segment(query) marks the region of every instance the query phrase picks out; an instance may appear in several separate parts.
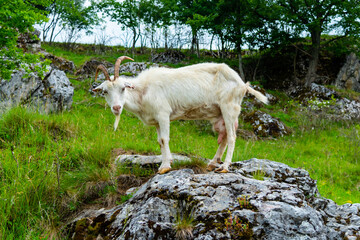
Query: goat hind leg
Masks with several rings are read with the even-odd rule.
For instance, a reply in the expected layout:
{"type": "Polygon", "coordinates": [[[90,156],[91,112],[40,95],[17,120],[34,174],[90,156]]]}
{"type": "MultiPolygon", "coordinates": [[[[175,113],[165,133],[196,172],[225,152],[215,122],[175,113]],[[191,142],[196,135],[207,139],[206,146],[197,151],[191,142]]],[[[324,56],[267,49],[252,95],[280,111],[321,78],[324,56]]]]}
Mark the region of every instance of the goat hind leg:
{"type": "Polygon", "coordinates": [[[222,173],[226,173],[230,170],[228,169],[231,163],[235,147],[236,135],[236,130],[238,126],[238,121],[237,119],[240,113],[240,106],[236,105],[232,105],[234,106],[230,107],[230,111],[226,111],[227,109],[222,110],[226,129],[227,137],[227,142],[228,146],[226,156],[224,162],[221,167],[215,170],[222,173]]]}
{"type": "Polygon", "coordinates": [[[221,160],[222,157],[227,145],[227,140],[225,137],[220,143],[216,153],[214,157],[209,163],[207,167],[208,172],[209,171],[213,171],[217,166],[217,163],[220,164],[222,163],[221,160]]]}

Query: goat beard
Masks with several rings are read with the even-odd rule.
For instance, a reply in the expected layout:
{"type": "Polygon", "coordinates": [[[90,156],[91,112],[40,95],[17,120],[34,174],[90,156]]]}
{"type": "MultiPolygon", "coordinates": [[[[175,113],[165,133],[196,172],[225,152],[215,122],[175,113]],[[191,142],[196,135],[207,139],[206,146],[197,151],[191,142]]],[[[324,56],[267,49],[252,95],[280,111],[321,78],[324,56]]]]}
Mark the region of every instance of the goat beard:
{"type": "Polygon", "coordinates": [[[115,132],[117,128],[120,120],[120,113],[119,115],[115,115],[115,116],[114,130],[115,132]]]}

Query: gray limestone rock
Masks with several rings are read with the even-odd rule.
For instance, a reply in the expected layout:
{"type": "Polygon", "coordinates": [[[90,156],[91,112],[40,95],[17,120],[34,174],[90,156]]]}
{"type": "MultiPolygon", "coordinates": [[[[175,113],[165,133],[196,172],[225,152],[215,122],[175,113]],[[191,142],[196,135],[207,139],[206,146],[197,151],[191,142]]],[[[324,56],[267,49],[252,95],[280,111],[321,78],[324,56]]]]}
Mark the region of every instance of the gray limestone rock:
{"type": "Polygon", "coordinates": [[[279,120],[264,112],[258,110],[250,113],[245,116],[244,120],[252,125],[254,132],[257,136],[266,137],[281,137],[287,135],[288,135],[292,132],[290,128],[289,128],[283,123],[279,120]]]}
{"type": "Polygon", "coordinates": [[[1,80],[0,85],[0,109],[7,109],[7,108],[19,105],[25,105],[40,111],[41,112],[57,112],[70,109],[72,104],[72,98],[74,90],[69,80],[64,72],[50,67],[48,72],[42,80],[36,73],[32,72],[27,76],[24,70],[18,70],[13,73],[10,80],[1,80]]]}
{"type": "MultiPolygon", "coordinates": [[[[150,168],[158,168],[160,165],[162,161],[161,155],[153,155],[149,156],[143,155],[120,155],[115,159],[115,163],[117,164],[121,164],[130,165],[137,164],[141,166],[141,167],[150,168]]],[[[181,155],[176,154],[172,154],[173,160],[176,161],[188,161],[192,160],[189,157],[181,155]]]]}
{"type": "Polygon", "coordinates": [[[336,79],[335,84],[336,87],[344,89],[350,89],[355,91],[360,92],[360,61],[358,57],[357,57],[355,53],[352,53],[347,56],[346,62],[339,72],[336,79]]]}
{"type": "Polygon", "coordinates": [[[192,220],[189,228],[181,234],[184,239],[299,239],[360,239],[360,204],[347,204],[340,206],[329,200],[320,197],[316,185],[316,181],[310,178],[306,170],[292,168],[284,164],[267,160],[251,159],[243,162],[232,163],[229,174],[220,174],[212,172],[204,174],[195,174],[191,169],[184,169],[170,172],[163,175],[156,175],[143,185],[134,193],[133,197],[123,204],[108,210],[103,209],[90,211],[86,211],[66,226],[66,235],[72,239],[179,239],[181,235],[178,222],[185,219],[192,220]]]}

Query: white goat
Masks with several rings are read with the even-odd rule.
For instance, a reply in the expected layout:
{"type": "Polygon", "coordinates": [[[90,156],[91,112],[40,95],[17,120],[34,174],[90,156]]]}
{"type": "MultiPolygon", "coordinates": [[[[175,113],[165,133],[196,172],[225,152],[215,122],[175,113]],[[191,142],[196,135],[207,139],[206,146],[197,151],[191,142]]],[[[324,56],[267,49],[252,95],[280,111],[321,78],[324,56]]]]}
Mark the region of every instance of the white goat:
{"type": "Polygon", "coordinates": [[[160,174],[170,171],[172,158],[169,145],[170,121],[181,119],[188,120],[203,119],[208,120],[213,124],[213,129],[219,133],[218,141],[219,147],[214,157],[208,165],[208,170],[214,170],[217,163],[222,163],[221,158],[227,146],[228,148],[224,162],[216,171],[227,173],[234,151],[236,136],[236,131],[243,98],[248,91],[262,102],[267,104],[267,98],[262,94],[243,82],[237,73],[225,64],[209,63],[198,64],[175,69],[163,68],[153,68],[144,71],[137,77],[133,79],[119,77],[119,67],[122,60],[126,59],[134,60],[125,56],[117,58],[114,71],[114,76],[110,78],[107,69],[102,65],[98,66],[95,76],[96,81],[100,69],[104,73],[106,80],[92,91],[102,91],[108,104],[116,118],[114,126],[116,130],[123,108],[133,113],[146,124],[155,126],[158,134],[157,140],[161,147],[162,163],[159,169],[160,174]]]}

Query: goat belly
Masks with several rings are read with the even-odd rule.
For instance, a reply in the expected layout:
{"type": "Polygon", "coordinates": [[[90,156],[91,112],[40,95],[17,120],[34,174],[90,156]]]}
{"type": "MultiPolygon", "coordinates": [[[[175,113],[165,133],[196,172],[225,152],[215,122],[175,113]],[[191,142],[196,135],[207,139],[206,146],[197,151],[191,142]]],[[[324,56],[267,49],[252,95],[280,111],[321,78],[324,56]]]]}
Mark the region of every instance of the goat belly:
{"type": "Polygon", "coordinates": [[[173,111],[170,117],[171,120],[176,120],[180,119],[187,120],[209,120],[217,118],[221,116],[221,112],[220,108],[218,104],[207,104],[199,106],[183,109],[177,109],[173,111]]]}

